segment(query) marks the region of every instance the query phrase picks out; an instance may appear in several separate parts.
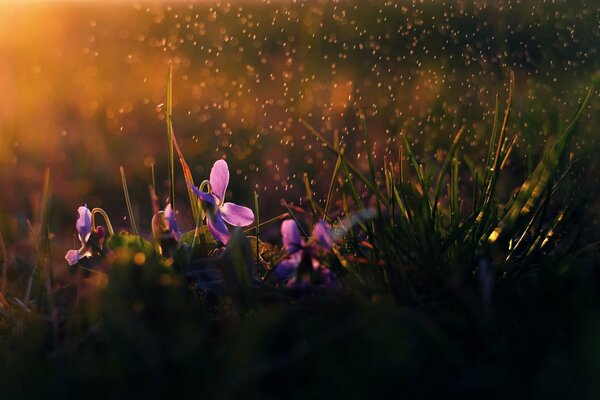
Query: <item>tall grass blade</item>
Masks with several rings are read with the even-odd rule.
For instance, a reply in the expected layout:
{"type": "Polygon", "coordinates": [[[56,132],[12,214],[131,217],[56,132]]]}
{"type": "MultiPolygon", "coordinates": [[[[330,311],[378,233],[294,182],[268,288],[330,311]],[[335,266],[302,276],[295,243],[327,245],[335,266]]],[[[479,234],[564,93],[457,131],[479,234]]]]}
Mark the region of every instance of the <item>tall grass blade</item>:
{"type": "Polygon", "coordinates": [[[436,186],[434,192],[434,200],[433,202],[434,218],[435,219],[436,210],[439,208],[437,206],[443,182],[449,168],[454,157],[454,153],[458,147],[460,140],[465,129],[463,125],[455,136],[450,148],[438,175],[436,186]]]}
{"type": "Polygon", "coordinates": [[[40,222],[40,244],[39,244],[41,260],[44,267],[44,274],[47,281],[47,285],[49,290],[48,295],[51,296],[51,289],[54,283],[54,277],[50,262],[51,258],[50,233],[49,223],[50,213],[50,203],[51,185],[50,187],[51,178],[50,169],[46,169],[45,178],[44,189],[41,206],[42,218],[40,222]]]}
{"type": "Polygon", "coordinates": [[[276,222],[286,218],[290,217],[290,213],[284,213],[269,219],[263,222],[260,222],[258,225],[252,226],[243,230],[244,233],[249,233],[253,231],[256,231],[257,227],[262,227],[274,222],[276,222]]]}
{"type": "Polygon", "coordinates": [[[133,232],[137,236],[139,236],[139,232],[135,221],[133,213],[129,194],[126,179],[125,172],[123,166],[121,166],[120,169],[122,184],[125,199],[130,220],[130,222],[133,232]]]}
{"type": "Polygon", "coordinates": [[[310,185],[310,181],[307,173],[303,173],[303,180],[305,188],[307,201],[308,201],[311,211],[315,219],[319,219],[319,214],[322,214],[323,212],[324,211],[320,210],[318,206],[314,200],[311,187],[310,185]]]}
{"type": "Polygon", "coordinates": [[[168,161],[169,183],[170,194],[169,197],[169,201],[173,209],[175,210],[175,188],[174,165],[173,137],[172,118],[172,82],[173,84],[172,64],[169,67],[169,74],[167,83],[166,106],[166,120],[167,126],[168,148],[168,161]]]}
{"type": "MultiPolygon", "coordinates": [[[[187,190],[194,221],[197,221],[196,226],[201,225],[205,217],[203,209],[199,205],[197,197],[189,186],[190,185],[186,185],[187,190]]],[[[194,185],[195,185],[191,171],[188,165],[178,144],[175,134],[174,130],[172,128],[171,133],[172,143],[178,155],[179,159],[183,172],[186,181],[194,185]]]]}
{"type": "Polygon", "coordinates": [[[323,219],[325,220],[329,219],[328,214],[331,202],[336,179],[342,162],[343,153],[345,152],[343,146],[340,150],[332,175],[327,195],[325,206],[323,213],[323,219]]]}
{"type": "MultiPolygon", "coordinates": [[[[153,198],[156,197],[156,189],[157,191],[155,172],[155,164],[153,160],[151,163],[151,172],[152,184],[153,198]]],[[[159,208],[158,206],[157,208],[159,208]]]]}

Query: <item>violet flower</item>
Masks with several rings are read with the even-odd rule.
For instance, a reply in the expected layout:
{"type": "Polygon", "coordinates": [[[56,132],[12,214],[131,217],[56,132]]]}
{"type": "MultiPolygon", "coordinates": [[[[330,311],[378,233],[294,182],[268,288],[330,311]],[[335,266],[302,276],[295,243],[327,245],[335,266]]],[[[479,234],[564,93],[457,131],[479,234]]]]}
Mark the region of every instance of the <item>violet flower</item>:
{"type": "Polygon", "coordinates": [[[226,245],[231,235],[225,223],[235,226],[246,226],[250,224],[254,221],[254,215],[251,209],[229,202],[224,202],[227,187],[229,180],[229,171],[228,166],[225,160],[217,160],[214,164],[211,170],[209,182],[209,192],[205,192],[189,183],[188,184],[192,189],[198,198],[206,203],[207,207],[207,226],[213,237],[226,245]]]}
{"type": "Polygon", "coordinates": [[[173,237],[177,242],[181,241],[182,235],[181,231],[180,231],[175,217],[175,213],[170,203],[164,208],[164,220],[168,231],[173,237]]]}
{"type": "Polygon", "coordinates": [[[164,257],[169,258],[173,257],[182,239],[182,233],[179,228],[175,217],[175,213],[170,203],[166,205],[164,211],[160,211],[155,214],[152,219],[152,230],[154,238],[160,247],[161,253],[164,257]]]}
{"type": "Polygon", "coordinates": [[[274,272],[276,280],[280,282],[288,281],[288,286],[293,287],[304,287],[312,285],[321,286],[328,288],[337,288],[340,286],[337,278],[333,272],[320,264],[319,257],[323,256],[330,252],[332,247],[332,243],[327,226],[323,221],[318,221],[313,230],[311,238],[308,243],[301,239],[298,228],[294,220],[285,220],[281,226],[281,233],[284,246],[290,257],[283,261],[276,266],[274,272]]]}
{"type": "Polygon", "coordinates": [[[91,252],[90,246],[88,246],[88,241],[92,232],[91,211],[85,205],[79,207],[78,210],[79,216],[76,222],[76,227],[78,234],[78,238],[82,245],[79,250],[70,250],[66,253],[65,258],[71,267],[76,264],[84,257],[91,257],[92,253],[91,252]]]}

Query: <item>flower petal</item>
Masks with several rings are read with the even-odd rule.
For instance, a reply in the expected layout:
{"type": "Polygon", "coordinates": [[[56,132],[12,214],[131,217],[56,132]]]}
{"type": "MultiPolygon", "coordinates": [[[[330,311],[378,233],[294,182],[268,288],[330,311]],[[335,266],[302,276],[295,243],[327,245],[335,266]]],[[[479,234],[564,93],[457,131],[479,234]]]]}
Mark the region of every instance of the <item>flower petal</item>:
{"type": "Polygon", "coordinates": [[[85,205],[78,208],[79,217],[76,222],[76,227],[79,237],[80,241],[83,243],[87,242],[92,229],[91,216],[91,211],[85,205]]]}
{"type": "Polygon", "coordinates": [[[188,186],[192,189],[195,194],[199,199],[204,201],[212,205],[216,205],[217,201],[214,195],[202,191],[197,187],[191,183],[187,182],[188,186]]]}
{"type": "Polygon", "coordinates": [[[251,224],[254,220],[254,215],[252,210],[244,206],[237,205],[233,203],[228,202],[223,204],[220,209],[223,219],[228,223],[235,226],[246,226],[251,224]]]}
{"type": "Polygon", "coordinates": [[[209,180],[211,185],[212,193],[218,197],[222,201],[224,201],[225,195],[229,180],[229,170],[226,161],[221,159],[216,161],[212,167],[209,180]]]}
{"type": "Polygon", "coordinates": [[[69,267],[70,266],[76,265],[80,258],[79,251],[77,250],[70,250],[66,253],[65,258],[69,263],[69,267]]]}
{"type": "Polygon", "coordinates": [[[298,251],[303,245],[298,228],[295,221],[290,219],[283,221],[281,228],[281,233],[283,245],[285,246],[286,250],[290,255],[298,251]]]}
{"type": "Polygon", "coordinates": [[[218,240],[226,245],[231,235],[224,222],[221,213],[217,209],[215,213],[209,212],[207,219],[207,224],[208,228],[212,235],[214,239],[218,240]]]}
{"type": "Polygon", "coordinates": [[[164,217],[168,231],[172,234],[176,241],[180,241],[181,237],[181,233],[179,230],[174,211],[169,203],[165,208],[164,213],[164,217]]]}
{"type": "Polygon", "coordinates": [[[313,230],[312,235],[313,239],[315,240],[317,244],[327,250],[330,250],[332,246],[332,242],[329,234],[329,230],[326,225],[324,221],[318,221],[315,226],[313,230]]]}
{"type": "Polygon", "coordinates": [[[297,267],[299,262],[298,258],[291,258],[283,261],[278,264],[275,268],[274,273],[275,277],[278,282],[284,281],[294,276],[297,267]]]}

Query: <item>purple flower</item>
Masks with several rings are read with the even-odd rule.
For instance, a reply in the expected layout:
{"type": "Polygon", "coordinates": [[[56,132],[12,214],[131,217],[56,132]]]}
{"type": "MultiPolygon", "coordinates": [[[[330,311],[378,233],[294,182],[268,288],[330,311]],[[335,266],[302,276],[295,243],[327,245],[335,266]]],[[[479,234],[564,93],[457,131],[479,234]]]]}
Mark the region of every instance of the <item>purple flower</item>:
{"type": "Polygon", "coordinates": [[[87,207],[87,205],[79,206],[78,210],[79,216],[76,222],[76,227],[80,241],[85,242],[88,240],[92,230],[91,211],[87,207]]]}
{"type": "Polygon", "coordinates": [[[206,203],[207,207],[207,225],[209,230],[214,238],[226,245],[230,237],[230,234],[225,222],[234,226],[246,226],[250,224],[254,221],[254,215],[251,209],[228,202],[224,202],[226,190],[229,180],[229,171],[228,166],[225,160],[217,160],[214,164],[211,171],[209,181],[210,185],[210,189],[208,193],[201,190],[193,185],[188,183],[198,198],[206,203]]]}
{"type": "Polygon", "coordinates": [[[170,203],[164,208],[164,219],[166,226],[166,228],[176,241],[178,242],[181,240],[182,234],[178,227],[178,225],[175,217],[175,213],[170,203]]]}
{"type": "Polygon", "coordinates": [[[76,222],[76,229],[78,233],[78,238],[82,245],[79,250],[70,250],[66,253],[65,258],[68,262],[70,266],[77,264],[83,257],[91,257],[90,245],[87,244],[92,232],[91,212],[86,205],[78,207],[79,216],[76,222]]]}
{"type": "Polygon", "coordinates": [[[289,255],[289,258],[276,265],[274,273],[277,281],[281,282],[288,281],[288,286],[293,287],[304,287],[312,285],[323,286],[329,288],[337,288],[340,286],[337,277],[327,268],[320,264],[319,257],[328,254],[332,247],[332,243],[327,226],[323,221],[318,221],[313,230],[311,238],[308,243],[301,239],[298,228],[294,220],[285,220],[281,226],[281,233],[284,246],[289,255]]]}

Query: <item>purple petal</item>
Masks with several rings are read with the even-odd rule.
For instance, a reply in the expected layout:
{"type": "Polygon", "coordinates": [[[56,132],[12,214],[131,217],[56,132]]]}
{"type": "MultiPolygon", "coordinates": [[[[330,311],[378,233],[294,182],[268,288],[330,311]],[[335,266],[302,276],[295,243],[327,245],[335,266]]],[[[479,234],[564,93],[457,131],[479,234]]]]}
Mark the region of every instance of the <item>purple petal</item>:
{"type": "Polygon", "coordinates": [[[76,265],[80,258],[79,251],[77,250],[70,250],[66,253],[65,258],[69,263],[69,267],[70,266],[76,265]]]}
{"type": "Polygon", "coordinates": [[[82,243],[85,243],[88,239],[92,229],[91,217],[91,213],[87,206],[80,206],[78,209],[79,217],[76,223],[76,228],[78,232],[79,238],[82,243]]]}
{"type": "Polygon", "coordinates": [[[164,213],[164,217],[169,231],[178,242],[181,238],[181,233],[179,230],[175,216],[175,213],[172,208],[171,204],[168,204],[165,208],[164,213]]]}
{"type": "Polygon", "coordinates": [[[275,268],[274,273],[276,280],[280,282],[288,279],[294,275],[298,265],[299,261],[300,260],[296,257],[287,259],[279,263],[275,268]]]}
{"type": "Polygon", "coordinates": [[[191,183],[187,182],[188,186],[192,189],[195,194],[199,199],[204,201],[210,204],[215,205],[217,204],[217,201],[214,195],[202,191],[197,187],[191,183]]]}
{"type": "Polygon", "coordinates": [[[329,235],[329,230],[326,225],[324,221],[318,221],[313,230],[312,235],[313,239],[315,240],[317,244],[327,250],[331,250],[332,244],[331,239],[329,235]]]}
{"type": "Polygon", "coordinates": [[[281,229],[282,241],[288,253],[292,254],[298,251],[303,245],[303,243],[300,237],[299,231],[295,221],[293,220],[289,219],[282,222],[281,229]]]}
{"type": "Polygon", "coordinates": [[[87,258],[92,257],[91,246],[85,244],[78,250],[70,250],[66,253],[65,258],[68,262],[70,266],[77,264],[82,258],[89,257],[87,258]]]}
{"type": "Polygon", "coordinates": [[[222,205],[220,209],[223,219],[228,223],[235,226],[246,226],[251,224],[254,220],[254,215],[251,209],[228,202],[222,205]]]}
{"type": "Polygon", "coordinates": [[[208,228],[212,235],[214,239],[218,240],[226,245],[229,240],[230,236],[231,236],[224,222],[220,212],[217,209],[215,213],[209,213],[207,220],[207,224],[208,228]]]}
{"type": "Polygon", "coordinates": [[[218,197],[222,202],[225,199],[225,195],[229,180],[229,170],[226,161],[221,159],[216,161],[212,167],[209,180],[211,185],[212,193],[218,197]]]}

